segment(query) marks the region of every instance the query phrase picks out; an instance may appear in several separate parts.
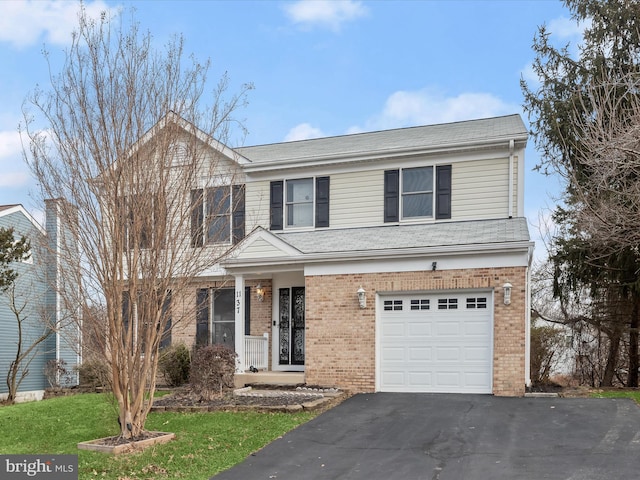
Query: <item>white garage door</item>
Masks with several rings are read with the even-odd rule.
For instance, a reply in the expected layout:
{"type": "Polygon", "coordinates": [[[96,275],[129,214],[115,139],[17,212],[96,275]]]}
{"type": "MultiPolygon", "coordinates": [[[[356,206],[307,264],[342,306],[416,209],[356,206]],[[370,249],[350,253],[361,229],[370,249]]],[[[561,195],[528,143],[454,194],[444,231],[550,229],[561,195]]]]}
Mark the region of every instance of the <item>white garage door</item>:
{"type": "Polygon", "coordinates": [[[493,308],[491,292],[466,292],[451,294],[409,295],[405,294],[381,296],[379,339],[379,387],[381,391],[394,392],[477,393],[492,393],[492,316],[493,308]]]}

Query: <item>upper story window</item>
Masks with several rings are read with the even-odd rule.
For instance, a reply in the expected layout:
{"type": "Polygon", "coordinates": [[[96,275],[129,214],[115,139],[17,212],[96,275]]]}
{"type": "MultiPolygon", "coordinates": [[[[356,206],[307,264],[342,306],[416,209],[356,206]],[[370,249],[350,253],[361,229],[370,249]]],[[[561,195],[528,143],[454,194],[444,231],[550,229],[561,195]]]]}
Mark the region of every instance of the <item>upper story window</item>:
{"type": "Polygon", "coordinates": [[[396,222],[418,218],[424,218],[447,219],[451,218],[451,165],[437,165],[384,171],[384,222],[396,222]]]}
{"type": "Polygon", "coordinates": [[[235,243],[244,237],[244,220],[245,214],[244,185],[225,185],[191,190],[191,224],[192,246],[235,243]]]}
{"type": "Polygon", "coordinates": [[[313,211],[314,199],[314,191],[313,178],[290,180],[286,181],[286,227],[308,227],[314,225],[313,211]]]}
{"type": "Polygon", "coordinates": [[[402,218],[425,217],[433,217],[433,195],[434,185],[433,166],[428,167],[410,168],[402,170],[402,174],[401,189],[402,193],[401,214],[402,218]]]}
{"type": "Polygon", "coordinates": [[[271,182],[270,189],[270,230],[281,230],[285,228],[312,227],[329,227],[329,177],[309,178],[285,180],[271,182]]]}

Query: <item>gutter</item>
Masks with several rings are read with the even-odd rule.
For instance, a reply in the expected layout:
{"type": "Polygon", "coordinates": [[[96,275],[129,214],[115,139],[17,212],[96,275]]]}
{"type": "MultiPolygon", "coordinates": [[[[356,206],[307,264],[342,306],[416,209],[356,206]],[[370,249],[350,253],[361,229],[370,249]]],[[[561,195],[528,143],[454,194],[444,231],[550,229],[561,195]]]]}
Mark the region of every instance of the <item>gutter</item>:
{"type": "MultiPolygon", "coordinates": [[[[254,162],[250,164],[243,165],[243,169],[246,173],[306,167],[314,163],[322,163],[323,166],[393,158],[410,155],[452,153],[463,151],[469,151],[499,147],[504,145],[504,137],[499,139],[476,140],[458,143],[445,144],[433,147],[415,147],[400,149],[387,149],[374,151],[319,155],[300,158],[289,158],[265,162],[254,162]]],[[[510,139],[510,148],[515,147],[515,141],[526,143],[527,135],[510,139]]],[[[510,158],[512,159],[512,149],[510,158]]]]}
{"type": "Polygon", "coordinates": [[[221,262],[221,266],[227,270],[241,268],[258,268],[276,265],[282,266],[305,265],[335,261],[362,261],[413,258],[417,256],[452,255],[466,255],[480,253],[494,253],[529,252],[534,242],[526,241],[518,241],[516,242],[504,242],[488,244],[477,244],[467,245],[462,248],[458,245],[414,248],[388,249],[376,251],[367,250],[361,251],[310,253],[292,257],[272,257],[253,259],[247,261],[231,259],[221,262]]]}

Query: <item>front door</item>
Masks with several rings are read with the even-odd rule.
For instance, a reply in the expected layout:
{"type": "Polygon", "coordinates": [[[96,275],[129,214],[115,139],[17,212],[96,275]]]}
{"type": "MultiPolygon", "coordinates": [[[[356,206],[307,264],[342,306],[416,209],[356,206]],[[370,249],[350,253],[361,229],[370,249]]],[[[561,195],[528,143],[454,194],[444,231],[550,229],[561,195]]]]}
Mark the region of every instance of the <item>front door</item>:
{"type": "Polygon", "coordinates": [[[279,288],[279,303],[278,328],[279,339],[278,352],[278,364],[281,369],[287,369],[288,365],[293,370],[300,370],[300,366],[304,366],[305,356],[305,287],[293,287],[289,288],[279,288]]]}

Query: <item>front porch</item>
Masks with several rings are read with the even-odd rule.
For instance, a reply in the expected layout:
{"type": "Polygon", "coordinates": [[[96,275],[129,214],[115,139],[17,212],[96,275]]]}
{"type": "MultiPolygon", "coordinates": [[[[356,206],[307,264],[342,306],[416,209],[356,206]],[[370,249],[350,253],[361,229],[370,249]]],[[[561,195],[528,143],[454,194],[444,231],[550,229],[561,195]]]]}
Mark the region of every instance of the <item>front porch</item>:
{"type": "Polygon", "coordinates": [[[269,334],[265,333],[261,336],[256,336],[244,335],[244,343],[243,362],[240,371],[235,374],[234,380],[236,388],[241,388],[245,386],[255,384],[270,385],[274,386],[279,385],[299,385],[305,383],[305,372],[274,371],[269,371],[269,334]]]}

